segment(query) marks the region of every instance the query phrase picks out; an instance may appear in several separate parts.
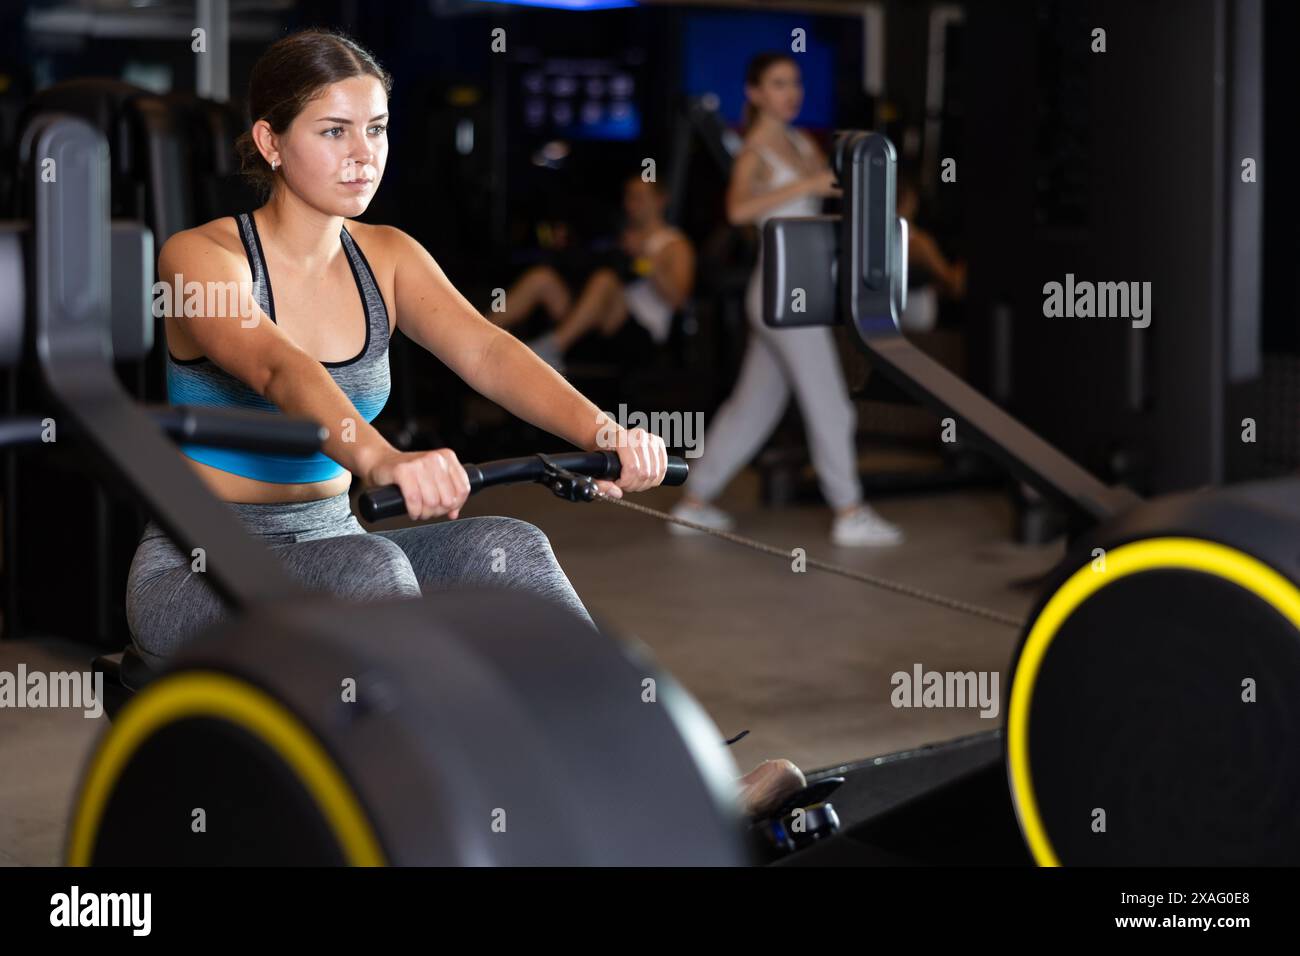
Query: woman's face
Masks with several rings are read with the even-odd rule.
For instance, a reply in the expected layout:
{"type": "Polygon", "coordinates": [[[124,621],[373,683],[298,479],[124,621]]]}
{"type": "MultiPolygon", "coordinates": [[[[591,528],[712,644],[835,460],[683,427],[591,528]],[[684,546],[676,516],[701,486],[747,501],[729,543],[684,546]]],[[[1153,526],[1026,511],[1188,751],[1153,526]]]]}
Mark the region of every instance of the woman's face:
{"type": "Polygon", "coordinates": [[[649,224],[657,215],[661,215],[667,198],[660,194],[653,185],[644,181],[638,176],[628,180],[625,186],[624,199],[624,211],[629,224],[639,228],[649,224]]]}
{"type": "Polygon", "coordinates": [[[804,94],[799,68],[790,61],[781,60],[769,66],[763,73],[757,86],[746,86],[746,92],[749,99],[757,109],[765,111],[785,123],[793,122],[800,111],[804,94]]]}
{"type": "Polygon", "coordinates": [[[358,216],[366,210],[378,187],[386,165],[388,108],[386,94],[379,80],[371,76],[358,76],[334,83],[304,107],[283,135],[274,138],[285,184],[310,205],[326,213],[347,218],[358,216]]]}

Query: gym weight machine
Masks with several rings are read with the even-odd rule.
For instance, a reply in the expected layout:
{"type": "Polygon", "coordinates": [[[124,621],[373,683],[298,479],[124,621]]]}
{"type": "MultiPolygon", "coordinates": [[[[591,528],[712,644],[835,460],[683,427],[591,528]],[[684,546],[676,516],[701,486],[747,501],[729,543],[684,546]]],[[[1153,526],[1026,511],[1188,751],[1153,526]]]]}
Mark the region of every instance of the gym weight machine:
{"type": "MultiPolygon", "coordinates": [[[[401,605],[351,608],[300,593],[209,497],[192,515],[161,506],[160,523],[184,548],[201,539],[212,559],[213,583],[245,613],[179,659],[130,706],[159,720],[134,742],[143,770],[135,780],[87,777],[73,833],[74,862],[195,860],[186,844],[194,793],[168,794],[172,816],[160,812],[156,768],[193,751],[257,772],[203,778],[202,797],[245,825],[234,850],[323,862],[742,862],[740,833],[725,796],[727,761],[704,715],[665,677],[653,722],[608,687],[650,672],[605,638],[590,638],[524,599],[455,595],[401,605]],[[340,672],[382,675],[370,688],[391,705],[340,711],[334,706],[340,672]],[[563,691],[584,663],[582,688],[603,720],[582,722],[563,691]],[[526,807],[501,841],[466,804],[480,813],[506,805],[526,807]],[[490,725],[446,723],[475,713],[465,685],[495,696],[490,725]],[[241,687],[253,725],[194,703],[236,700],[241,687]],[[282,813],[304,822],[258,844],[247,838],[282,813]],[[236,683],[184,684],[197,673],[228,677],[236,683]],[[266,787],[248,803],[247,779],[266,787]]],[[[770,221],[766,228],[765,320],[775,326],[849,321],[877,370],[955,421],[1018,477],[1067,507],[1075,522],[1072,546],[1023,630],[1009,681],[1003,800],[1012,806],[1026,844],[1037,863],[1266,864],[1300,860],[1300,774],[1295,704],[1300,688],[1300,484],[1291,479],[1142,501],[1126,490],[1109,488],[906,343],[896,328],[906,239],[894,213],[894,148],[880,135],[845,136],[834,154],[846,201],[846,216],[770,221]],[[808,309],[789,310],[796,288],[808,309]]],[[[107,297],[38,291],[38,343],[52,390],[64,400],[109,394],[87,328],[107,297]]],[[[132,471],[128,453],[156,465],[169,455],[180,494],[203,492],[145,414],[110,404],[80,421],[94,443],[96,427],[135,425],[125,447],[97,447],[98,456],[139,488],[158,488],[158,478],[132,471]]],[[[103,151],[84,129],[54,126],[42,131],[42,155],[103,151]]],[[[38,275],[41,238],[72,222],[78,203],[65,195],[37,212],[38,275]]],[[[99,282],[88,255],[104,246],[106,216],[92,217],[82,252],[88,282],[99,282]]],[[[99,750],[98,761],[122,735],[130,708],[99,750]]],[[[87,169],[84,208],[96,209],[93,169],[87,169]]],[[[853,840],[853,830],[819,843],[819,849],[853,840]]]]}
{"type": "Polygon", "coordinates": [[[1005,760],[1008,791],[1024,839],[1037,864],[1264,865],[1300,862],[1300,528],[1300,480],[1290,478],[1143,500],[1126,489],[1108,487],[905,340],[898,328],[906,281],[906,227],[895,215],[896,151],[884,136],[854,131],[838,141],[833,163],[844,192],[845,216],[771,220],[765,226],[764,322],[774,327],[850,323],[873,368],[945,417],[1017,477],[1063,507],[1072,519],[1071,548],[1053,573],[1026,624],[1013,660],[1006,704],[1005,760]]]}
{"type": "MultiPolygon", "coordinates": [[[[279,863],[579,865],[740,864],[749,858],[731,780],[738,775],[720,735],[696,703],[637,646],[594,630],[562,608],[521,592],[465,590],[382,604],[352,605],[303,589],[205,488],[172,447],[160,424],[190,426],[175,438],[306,453],[320,447],[318,426],[277,416],[174,409],[153,414],[132,402],[113,375],[106,143],[83,121],[49,115],[33,125],[24,160],[53,162],[58,178],[35,186],[34,221],[21,240],[5,242],[3,261],[16,283],[2,319],[10,341],[31,316],[36,358],[58,412],[60,433],[82,444],[96,470],[142,504],[182,549],[205,548],[211,584],[233,610],[232,617],[181,651],[134,693],[96,748],[75,801],[66,856],[71,864],[238,864],[279,863]]],[[[143,276],[149,243],[141,243],[135,276],[143,276]]]]}

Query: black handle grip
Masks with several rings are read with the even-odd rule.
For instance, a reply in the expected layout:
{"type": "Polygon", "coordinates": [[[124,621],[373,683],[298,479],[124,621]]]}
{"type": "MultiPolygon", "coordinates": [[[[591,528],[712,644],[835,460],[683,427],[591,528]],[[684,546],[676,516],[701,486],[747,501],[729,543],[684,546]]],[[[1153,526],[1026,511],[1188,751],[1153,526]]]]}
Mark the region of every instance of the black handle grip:
{"type": "Polygon", "coordinates": [[[379,487],[365,492],[360,496],[358,504],[363,519],[368,522],[374,522],[397,516],[405,512],[404,498],[399,487],[394,484],[379,487]]]}
{"type": "Polygon", "coordinates": [[[249,410],[204,408],[184,405],[149,408],[148,412],[161,429],[175,441],[206,446],[307,456],[319,451],[326,436],[326,430],[315,422],[287,418],[279,414],[249,410]]]}
{"type": "Polygon", "coordinates": [[[4,448],[42,443],[45,432],[44,419],[24,416],[24,417],[7,418],[0,422],[0,448],[4,448]]]}
{"type": "Polygon", "coordinates": [[[662,485],[679,486],[685,483],[689,474],[689,465],[686,460],[677,456],[668,456],[666,471],[662,485]]]}
{"type": "MultiPolygon", "coordinates": [[[[474,464],[463,464],[470,482],[470,495],[495,485],[533,482],[543,479],[546,467],[539,456],[529,456],[474,464]]],[[[617,453],[611,451],[557,453],[547,457],[559,467],[572,472],[600,479],[616,480],[622,470],[617,453]]],[[[358,506],[363,519],[369,523],[405,514],[406,509],[404,498],[398,485],[385,485],[364,492],[360,497],[358,506]]],[[[681,457],[669,456],[663,485],[684,485],[689,473],[689,463],[681,457]]]]}

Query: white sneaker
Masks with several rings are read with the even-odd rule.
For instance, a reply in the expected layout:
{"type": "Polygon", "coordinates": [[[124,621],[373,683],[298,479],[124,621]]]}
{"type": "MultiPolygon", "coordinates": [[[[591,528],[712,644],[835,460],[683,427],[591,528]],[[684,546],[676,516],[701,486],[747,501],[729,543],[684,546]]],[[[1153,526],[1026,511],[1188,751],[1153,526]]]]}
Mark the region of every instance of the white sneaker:
{"type": "MultiPolygon", "coordinates": [[[[674,517],[700,524],[716,530],[729,531],[734,527],[734,519],[725,512],[709,504],[692,504],[683,500],[672,509],[671,513],[674,517]]],[[[700,530],[669,522],[668,529],[670,533],[678,535],[695,535],[705,533],[700,530]]]]}
{"type": "Polygon", "coordinates": [[[832,543],[837,546],[846,547],[876,547],[897,545],[902,542],[903,536],[900,528],[886,521],[868,505],[863,504],[852,512],[835,518],[831,534],[832,543]]]}

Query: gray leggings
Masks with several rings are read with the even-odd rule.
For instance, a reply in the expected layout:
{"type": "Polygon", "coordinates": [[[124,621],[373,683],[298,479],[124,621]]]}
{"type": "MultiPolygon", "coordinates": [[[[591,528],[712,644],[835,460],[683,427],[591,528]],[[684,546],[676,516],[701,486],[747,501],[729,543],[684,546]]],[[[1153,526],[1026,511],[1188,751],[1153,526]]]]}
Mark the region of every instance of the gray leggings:
{"type": "MultiPolygon", "coordinates": [[[[226,503],[248,531],[269,546],[291,574],[311,590],[328,591],[344,599],[358,602],[416,596],[459,585],[526,589],[569,608],[594,627],[593,621],[561,568],[543,531],[528,522],[508,517],[471,517],[382,532],[365,532],[352,513],[347,492],[329,498],[299,503],[253,504],[226,503]]],[[[156,663],[228,613],[224,602],[159,526],[151,521],[145,528],[128,574],[126,610],[133,641],[145,659],[156,663]]]]}
{"type": "Polygon", "coordinates": [[[706,503],[720,494],[732,478],[754,456],[782,418],[792,390],[801,411],[811,457],[824,498],[831,507],[840,509],[859,504],[862,498],[855,448],[856,409],[849,395],[832,331],[828,328],[772,329],[761,321],[761,257],[747,288],[745,306],[750,336],[735,389],[716,414],[706,430],[700,462],[692,464],[687,491],[706,503]]]}

